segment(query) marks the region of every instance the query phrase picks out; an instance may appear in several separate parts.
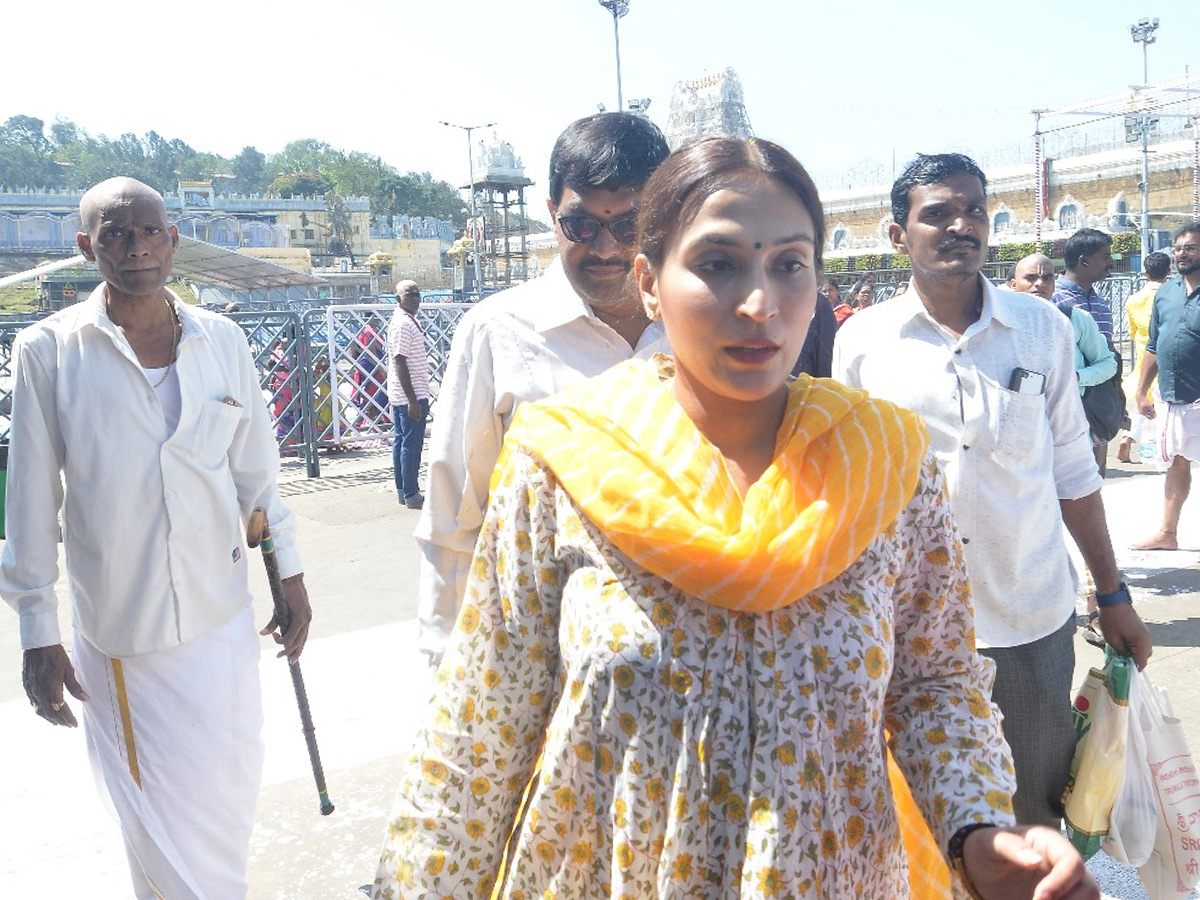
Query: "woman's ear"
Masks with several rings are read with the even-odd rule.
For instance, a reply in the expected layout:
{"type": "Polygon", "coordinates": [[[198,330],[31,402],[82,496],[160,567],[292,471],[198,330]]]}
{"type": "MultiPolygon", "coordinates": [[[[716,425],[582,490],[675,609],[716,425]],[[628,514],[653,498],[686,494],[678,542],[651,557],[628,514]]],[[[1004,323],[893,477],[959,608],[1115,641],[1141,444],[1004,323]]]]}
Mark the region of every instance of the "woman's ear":
{"type": "Polygon", "coordinates": [[[659,310],[657,292],[657,278],[645,254],[638,254],[635,258],[633,265],[634,277],[639,290],[646,315],[652,322],[659,317],[659,310]]]}

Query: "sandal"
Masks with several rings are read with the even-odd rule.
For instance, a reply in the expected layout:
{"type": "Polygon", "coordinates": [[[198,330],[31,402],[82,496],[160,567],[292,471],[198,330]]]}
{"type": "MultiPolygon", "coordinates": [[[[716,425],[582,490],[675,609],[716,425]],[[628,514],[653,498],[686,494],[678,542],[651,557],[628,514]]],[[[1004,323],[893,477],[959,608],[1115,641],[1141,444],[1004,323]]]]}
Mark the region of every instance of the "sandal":
{"type": "Polygon", "coordinates": [[[1099,626],[1100,614],[1098,608],[1087,613],[1084,619],[1083,626],[1083,638],[1091,645],[1101,648],[1105,647],[1105,640],[1099,626]]]}

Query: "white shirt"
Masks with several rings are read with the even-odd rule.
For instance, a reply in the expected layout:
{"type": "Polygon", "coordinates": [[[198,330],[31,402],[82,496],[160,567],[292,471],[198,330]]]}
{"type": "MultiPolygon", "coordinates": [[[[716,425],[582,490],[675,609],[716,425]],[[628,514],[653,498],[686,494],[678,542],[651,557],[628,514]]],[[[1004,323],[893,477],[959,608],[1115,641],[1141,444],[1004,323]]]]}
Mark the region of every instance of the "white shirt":
{"type": "Polygon", "coordinates": [[[1039,297],[998,290],[986,278],[981,318],[956,339],[927,313],[914,283],[904,295],[859,312],[844,324],[835,341],[833,377],[922,414],[936,456],[944,471],[972,585],[980,647],[1016,647],[1041,638],[1061,627],[1074,611],[1074,592],[1064,540],[1059,499],[1078,499],[1100,490],[1101,484],[1076,381],[1073,330],[1067,317],[1039,297]],[[1007,389],[1017,366],[1046,376],[1042,394],[1022,394],[1007,389]]]}
{"type": "Polygon", "coordinates": [[[125,337],[105,313],[105,290],[96,290],[90,298],[23,330],[16,340],[6,517],[7,538],[0,564],[0,593],[19,612],[22,648],[60,644],[55,591],[60,512],[75,626],[95,647],[115,658],[144,654],[178,645],[232,619],[250,600],[242,520],[258,505],[268,512],[282,578],[301,572],[293,516],[283,507],[277,491],[278,453],[253,361],[243,332],[226,317],[188,306],[172,297],[182,327],[176,365],[181,397],[179,425],[168,435],[162,404],[125,337]]]}
{"type": "Polygon", "coordinates": [[[616,331],[596,317],[572,287],[557,259],[542,277],[487,298],[465,314],[456,327],[445,372],[436,403],[433,427],[429,445],[426,501],[415,534],[422,551],[419,603],[419,648],[440,655],[453,628],[463,596],[473,550],[487,504],[489,484],[507,430],[519,403],[545,398],[580,378],[596,375],[625,360],[669,351],[661,323],[650,322],[634,349],[616,331]]]}

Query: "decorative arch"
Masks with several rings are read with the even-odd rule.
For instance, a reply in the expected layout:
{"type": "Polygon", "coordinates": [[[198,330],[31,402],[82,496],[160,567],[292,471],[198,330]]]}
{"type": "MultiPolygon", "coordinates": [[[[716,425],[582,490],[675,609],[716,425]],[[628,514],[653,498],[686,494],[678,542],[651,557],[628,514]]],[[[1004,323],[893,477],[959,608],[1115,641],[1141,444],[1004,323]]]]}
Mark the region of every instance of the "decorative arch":
{"type": "Polygon", "coordinates": [[[1012,210],[1002,201],[996,206],[991,219],[991,234],[1000,235],[1011,234],[1015,232],[1018,221],[1012,210]]]}
{"type": "Polygon", "coordinates": [[[852,236],[849,228],[839,221],[831,233],[831,249],[836,250],[848,248],[848,243],[852,236]]]}
{"type": "Polygon", "coordinates": [[[1084,205],[1069,194],[1059,203],[1054,214],[1054,220],[1060,231],[1075,231],[1082,227],[1085,221],[1085,212],[1084,205]]]}

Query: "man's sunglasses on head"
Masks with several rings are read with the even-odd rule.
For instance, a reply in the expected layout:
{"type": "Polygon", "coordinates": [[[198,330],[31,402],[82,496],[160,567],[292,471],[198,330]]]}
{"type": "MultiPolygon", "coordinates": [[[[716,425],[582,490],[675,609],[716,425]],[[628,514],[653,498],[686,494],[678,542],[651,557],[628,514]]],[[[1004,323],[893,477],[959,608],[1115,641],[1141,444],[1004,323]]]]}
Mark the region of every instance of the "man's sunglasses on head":
{"type": "Polygon", "coordinates": [[[602,230],[607,228],[615,241],[623,245],[634,245],[637,234],[637,215],[632,215],[618,218],[605,222],[590,216],[569,215],[556,217],[565,237],[573,243],[591,243],[598,239],[602,230]]]}

